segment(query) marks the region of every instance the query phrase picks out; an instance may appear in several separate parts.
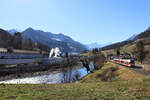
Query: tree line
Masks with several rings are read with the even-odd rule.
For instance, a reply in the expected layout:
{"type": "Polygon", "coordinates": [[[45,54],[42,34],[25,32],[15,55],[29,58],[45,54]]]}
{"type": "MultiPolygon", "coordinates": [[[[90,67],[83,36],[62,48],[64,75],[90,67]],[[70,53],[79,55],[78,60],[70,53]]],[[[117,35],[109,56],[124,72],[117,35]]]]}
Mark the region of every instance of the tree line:
{"type": "MultiPolygon", "coordinates": [[[[135,60],[139,61],[139,62],[143,63],[144,60],[146,56],[147,52],[144,47],[144,42],[143,41],[140,41],[136,42],[136,48],[134,52],[136,57],[135,56],[135,60]]],[[[100,53],[102,49],[100,48],[94,48],[92,51],[93,55],[94,54],[100,53]]],[[[120,48],[115,48],[117,49],[114,49],[116,53],[116,56],[120,57],[119,56],[121,55],[120,50],[120,48]]],[[[129,55],[132,56],[130,54],[126,53],[123,55],[129,55]]],[[[113,55],[112,53],[111,55],[113,55]]]]}
{"type": "Polygon", "coordinates": [[[0,47],[3,48],[8,48],[19,49],[32,50],[36,50],[49,51],[51,48],[46,45],[43,44],[39,42],[33,42],[31,39],[27,38],[23,38],[21,33],[19,32],[14,33],[14,35],[10,35],[8,32],[1,29],[0,30],[0,47]]]}

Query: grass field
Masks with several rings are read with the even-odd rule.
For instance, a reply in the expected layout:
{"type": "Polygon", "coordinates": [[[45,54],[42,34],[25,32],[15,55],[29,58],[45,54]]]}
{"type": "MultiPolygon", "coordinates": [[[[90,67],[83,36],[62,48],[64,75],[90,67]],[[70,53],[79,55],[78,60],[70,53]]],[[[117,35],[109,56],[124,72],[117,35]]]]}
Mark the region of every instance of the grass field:
{"type": "Polygon", "coordinates": [[[125,68],[119,66],[115,64],[109,62],[105,64],[105,65],[101,70],[93,71],[95,72],[88,75],[78,82],[69,84],[39,84],[35,85],[31,84],[13,85],[9,85],[1,84],[0,87],[0,100],[149,100],[150,98],[150,80],[149,76],[144,76],[140,74],[138,74],[125,68]]]}

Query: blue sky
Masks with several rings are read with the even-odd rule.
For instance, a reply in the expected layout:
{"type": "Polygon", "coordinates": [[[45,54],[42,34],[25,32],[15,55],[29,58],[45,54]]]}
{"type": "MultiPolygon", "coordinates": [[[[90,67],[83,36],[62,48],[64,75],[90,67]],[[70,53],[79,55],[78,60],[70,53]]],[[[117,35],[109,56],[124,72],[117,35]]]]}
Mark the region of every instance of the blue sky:
{"type": "Polygon", "coordinates": [[[110,42],[115,42],[122,41],[128,38],[134,34],[139,33],[147,29],[150,25],[150,0],[0,0],[0,28],[6,29],[10,29],[14,28],[18,29],[23,30],[29,27],[31,27],[35,29],[39,29],[50,32],[57,33],[59,32],[72,37],[75,40],[85,44],[96,42],[101,43],[99,44],[110,42]]]}

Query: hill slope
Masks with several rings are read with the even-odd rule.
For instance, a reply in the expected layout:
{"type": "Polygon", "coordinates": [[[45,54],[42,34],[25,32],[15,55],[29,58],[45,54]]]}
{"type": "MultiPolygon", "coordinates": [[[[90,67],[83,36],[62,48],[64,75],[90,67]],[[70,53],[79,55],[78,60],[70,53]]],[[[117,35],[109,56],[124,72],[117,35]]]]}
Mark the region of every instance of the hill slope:
{"type": "Polygon", "coordinates": [[[31,28],[29,28],[24,31],[22,33],[23,38],[28,38],[35,42],[39,42],[49,46],[49,47],[53,48],[58,47],[62,49],[63,51],[74,52],[81,52],[85,50],[86,48],[85,46],[80,43],[75,41],[71,38],[62,34],[54,34],[50,32],[46,32],[39,30],[35,30],[31,28]]]}
{"type": "Polygon", "coordinates": [[[145,64],[150,64],[150,29],[147,29],[146,31],[139,33],[141,34],[136,35],[134,39],[132,40],[125,41],[111,45],[107,46],[101,49],[104,51],[102,51],[105,55],[106,56],[110,54],[114,54],[114,55],[116,54],[115,49],[120,48],[121,55],[122,54],[128,53],[132,55],[136,55],[136,44],[138,41],[142,41],[144,44],[146,56],[143,62],[145,64]]]}
{"type": "Polygon", "coordinates": [[[8,47],[8,46],[11,42],[11,35],[6,31],[2,29],[0,29],[0,47],[8,47]]]}
{"type": "Polygon", "coordinates": [[[102,50],[107,50],[120,48],[124,46],[133,44],[137,42],[138,40],[142,40],[145,44],[146,45],[150,45],[150,39],[149,41],[150,37],[150,30],[147,30],[137,35],[135,35],[135,34],[125,41],[120,42],[112,44],[113,45],[109,45],[102,48],[102,50]]]}
{"type": "Polygon", "coordinates": [[[144,76],[130,70],[126,68],[124,68],[115,64],[110,63],[106,63],[104,67],[102,69],[95,71],[92,73],[88,75],[80,81],[75,83],[67,84],[30,84],[32,85],[26,84],[15,85],[7,84],[9,85],[1,84],[0,86],[1,90],[0,95],[0,99],[3,100],[10,100],[14,99],[25,100],[34,100],[32,99],[39,100],[149,100],[150,90],[149,84],[150,82],[149,77],[144,76]],[[102,81],[104,76],[109,77],[113,75],[115,75],[114,80],[112,81],[102,81]],[[112,69],[116,69],[114,70],[112,72],[112,69]]]}

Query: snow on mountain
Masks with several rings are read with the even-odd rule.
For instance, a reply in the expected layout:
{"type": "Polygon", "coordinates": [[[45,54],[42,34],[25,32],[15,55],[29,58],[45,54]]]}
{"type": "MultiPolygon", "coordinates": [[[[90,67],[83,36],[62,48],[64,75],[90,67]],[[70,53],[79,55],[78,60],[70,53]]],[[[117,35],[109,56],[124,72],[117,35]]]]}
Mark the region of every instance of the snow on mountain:
{"type": "Polygon", "coordinates": [[[150,31],[150,26],[149,28],[145,31],[150,31]]]}
{"type": "Polygon", "coordinates": [[[90,49],[99,48],[103,45],[96,43],[90,43],[92,44],[87,44],[87,47],[90,49]]]}
{"type": "Polygon", "coordinates": [[[57,41],[63,41],[57,38],[50,38],[57,41]]]}
{"type": "Polygon", "coordinates": [[[71,38],[61,33],[60,34],[56,34],[49,32],[45,32],[41,30],[37,30],[30,28],[29,28],[24,31],[22,33],[23,38],[28,38],[35,42],[39,42],[49,46],[49,47],[54,48],[58,47],[64,51],[73,52],[81,52],[85,50],[86,49],[85,45],[82,44],[76,41],[75,41],[71,38]]]}
{"type": "Polygon", "coordinates": [[[134,40],[137,35],[138,34],[134,34],[129,38],[128,37],[127,41],[132,40],[134,40]]]}
{"type": "Polygon", "coordinates": [[[86,45],[88,49],[91,49],[89,50],[96,48],[101,48],[108,45],[113,44],[110,42],[108,43],[101,44],[97,43],[93,43],[89,44],[86,45]]]}

